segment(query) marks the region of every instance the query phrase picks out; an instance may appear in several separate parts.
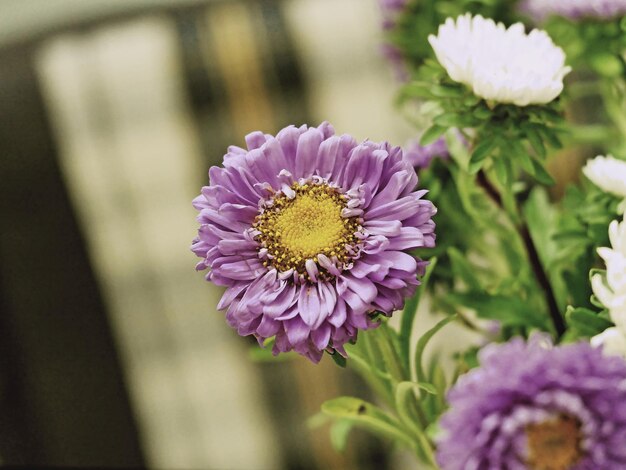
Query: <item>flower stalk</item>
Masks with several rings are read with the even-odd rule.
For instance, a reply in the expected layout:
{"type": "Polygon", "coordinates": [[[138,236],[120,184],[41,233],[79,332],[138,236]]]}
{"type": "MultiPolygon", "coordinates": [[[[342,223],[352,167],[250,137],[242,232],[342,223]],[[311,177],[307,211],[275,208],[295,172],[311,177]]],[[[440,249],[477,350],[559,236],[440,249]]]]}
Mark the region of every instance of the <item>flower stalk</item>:
{"type": "MultiPolygon", "coordinates": [[[[566,327],[563,317],[560,311],[552,285],[544,269],[527,224],[524,222],[519,222],[514,224],[517,231],[525,247],[528,254],[528,259],[538,283],[544,293],[545,301],[549,311],[550,317],[556,333],[559,338],[564,334],[566,327]]],[[[491,183],[483,170],[478,172],[476,180],[478,185],[483,188],[485,192],[497,206],[504,209],[501,196],[496,188],[491,183]]]]}

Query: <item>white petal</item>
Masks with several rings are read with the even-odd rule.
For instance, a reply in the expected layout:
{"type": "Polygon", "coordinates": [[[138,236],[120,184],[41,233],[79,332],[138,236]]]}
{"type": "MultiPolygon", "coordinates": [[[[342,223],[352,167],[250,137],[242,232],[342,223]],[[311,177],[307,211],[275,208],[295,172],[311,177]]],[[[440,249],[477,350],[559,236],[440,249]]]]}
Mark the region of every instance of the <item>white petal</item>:
{"type": "MultiPolygon", "coordinates": [[[[622,197],[626,197],[626,161],[619,160],[609,155],[607,156],[597,156],[596,158],[589,160],[583,169],[583,172],[587,178],[604,191],[622,197]]],[[[622,228],[622,241],[626,235],[626,228],[622,228]]]]}
{"type": "Polygon", "coordinates": [[[591,281],[592,287],[593,292],[603,305],[607,306],[611,304],[614,297],[614,293],[607,287],[601,274],[597,274],[592,277],[591,281]]]}
{"type": "Polygon", "coordinates": [[[623,331],[615,327],[606,330],[602,333],[592,338],[591,339],[591,345],[595,347],[602,347],[605,354],[610,355],[616,355],[626,357],[626,336],[623,331]]]}
{"type": "Polygon", "coordinates": [[[609,236],[612,247],[601,247],[596,250],[605,262],[606,266],[606,274],[597,274],[592,277],[591,282],[594,294],[609,311],[611,318],[616,325],[626,331],[626,221],[619,222],[615,220],[609,225],[609,236]]]}

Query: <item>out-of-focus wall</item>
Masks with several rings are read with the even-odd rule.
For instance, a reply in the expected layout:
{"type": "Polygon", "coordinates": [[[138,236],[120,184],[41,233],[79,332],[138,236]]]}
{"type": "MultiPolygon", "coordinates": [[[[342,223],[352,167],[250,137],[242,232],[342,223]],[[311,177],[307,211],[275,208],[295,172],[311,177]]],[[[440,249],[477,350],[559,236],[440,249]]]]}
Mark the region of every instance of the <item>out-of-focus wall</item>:
{"type": "Polygon", "coordinates": [[[349,133],[359,140],[368,139],[376,141],[387,140],[396,145],[402,145],[415,133],[392,105],[398,83],[394,80],[392,71],[382,56],[381,51],[380,15],[377,0],[291,0],[286,3],[286,11],[297,47],[309,90],[311,113],[316,120],[329,120],[340,133],[349,133]]]}
{"type": "Polygon", "coordinates": [[[169,18],[150,17],[110,26],[86,35],[58,37],[43,47],[38,56],[38,64],[61,153],[62,166],[89,245],[95,269],[102,284],[122,356],[149,463],[159,468],[277,468],[270,422],[264,408],[257,405],[258,379],[241,348],[237,348],[221,318],[212,312],[218,299],[216,290],[209,288],[193,270],[193,258],[185,251],[196,227],[190,204],[202,180],[202,159],[185,92],[175,27],[169,18]]]}
{"type": "Polygon", "coordinates": [[[271,133],[290,123],[330,121],[339,133],[402,144],[413,133],[392,108],[394,81],[379,52],[379,19],[376,0],[184,1],[5,0],[0,47],[27,42],[39,81],[64,180],[81,229],[114,334],[147,462],[151,467],[257,469],[294,468],[383,468],[388,464],[381,445],[356,432],[357,451],[351,446],[343,457],[330,448],[327,429],[307,430],[305,419],[317,412],[322,401],[338,394],[367,394],[358,380],[329,361],[317,367],[300,358],[287,363],[255,364],[248,358],[251,342],[238,337],[215,309],[220,293],[193,270],[195,259],[187,249],[197,228],[190,202],[207,180],[208,165],[218,163],[228,144],[242,145],[245,133],[258,129],[271,133]]]}

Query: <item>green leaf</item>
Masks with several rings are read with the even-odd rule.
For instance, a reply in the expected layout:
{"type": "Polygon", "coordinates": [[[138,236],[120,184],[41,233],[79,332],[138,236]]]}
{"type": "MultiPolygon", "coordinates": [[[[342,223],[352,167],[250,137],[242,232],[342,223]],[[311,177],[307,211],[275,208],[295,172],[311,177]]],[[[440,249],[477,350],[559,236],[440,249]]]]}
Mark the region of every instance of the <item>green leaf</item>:
{"type": "Polygon", "coordinates": [[[414,385],[430,394],[435,395],[439,394],[437,389],[433,384],[425,382],[415,382],[414,385]]]}
{"type": "Polygon", "coordinates": [[[339,367],[344,368],[346,367],[347,362],[346,358],[341,355],[340,353],[336,352],[332,353],[329,353],[329,354],[333,360],[339,367]]]}
{"type": "Polygon", "coordinates": [[[391,332],[387,323],[382,323],[378,328],[370,333],[374,338],[381,353],[385,365],[385,369],[395,381],[400,381],[404,379],[409,372],[404,370],[402,362],[398,353],[399,352],[394,346],[394,342],[391,336],[392,332],[391,332]]]}
{"type": "Polygon", "coordinates": [[[345,449],[349,435],[351,431],[354,426],[354,422],[350,420],[344,419],[337,419],[332,425],[330,429],[330,436],[331,444],[336,452],[343,452],[345,449]]]}
{"type": "Polygon", "coordinates": [[[545,158],[546,154],[546,150],[542,140],[538,132],[537,132],[532,128],[525,128],[525,133],[528,140],[539,158],[545,158]]]}
{"type": "Polygon", "coordinates": [[[420,389],[416,382],[404,381],[397,384],[395,391],[395,400],[397,413],[400,419],[404,422],[407,427],[417,435],[421,433],[428,423],[426,421],[425,416],[419,402],[419,393],[416,397],[415,391],[420,389]]]}
{"type": "Polygon", "coordinates": [[[489,319],[499,320],[503,325],[535,327],[545,331],[549,330],[548,323],[549,317],[543,315],[533,307],[528,305],[516,296],[508,296],[473,292],[467,293],[452,293],[448,294],[447,299],[459,305],[473,309],[479,317],[489,319]]]}
{"type": "Polygon", "coordinates": [[[418,382],[428,382],[427,378],[425,375],[423,365],[423,356],[426,346],[435,334],[445,326],[456,319],[457,315],[456,314],[445,318],[440,321],[432,328],[423,334],[417,342],[415,354],[415,369],[418,382]]]}
{"type": "Polygon", "coordinates": [[[436,85],[431,88],[432,94],[437,97],[444,98],[457,98],[461,97],[465,94],[465,90],[461,86],[445,85],[436,85]]]}
{"type": "Polygon", "coordinates": [[[452,270],[455,278],[459,279],[471,290],[483,290],[476,276],[476,269],[469,264],[466,256],[461,253],[456,247],[450,247],[447,252],[452,266],[452,270]]]}
{"type": "Polygon", "coordinates": [[[453,127],[463,127],[468,119],[464,119],[456,113],[445,113],[437,116],[433,119],[434,123],[442,127],[448,128],[453,127]]]}
{"type": "Polygon", "coordinates": [[[424,430],[429,424],[426,420],[420,401],[415,394],[416,389],[422,388],[420,384],[413,382],[405,381],[399,383],[396,388],[395,398],[397,413],[400,419],[416,438],[418,454],[428,463],[435,468],[436,465],[433,450],[433,448],[426,435],[424,430]]]}
{"type": "Polygon", "coordinates": [[[535,168],[531,156],[525,152],[519,155],[516,155],[516,161],[522,168],[526,172],[533,176],[534,176],[535,172],[535,168]]]}
{"type": "Polygon", "coordinates": [[[447,128],[435,124],[427,129],[421,137],[420,140],[420,145],[425,146],[430,144],[434,142],[445,132],[447,128]]]}
{"type": "Polygon", "coordinates": [[[574,308],[570,306],[567,310],[566,315],[566,319],[568,326],[575,330],[578,334],[579,337],[585,337],[590,338],[600,333],[613,326],[613,323],[601,317],[594,311],[584,308],[574,308]]]}
{"type": "Polygon", "coordinates": [[[484,106],[483,106],[475,108],[472,113],[476,118],[481,120],[485,120],[489,119],[492,115],[492,111],[488,108],[484,106]]]}
{"type": "Polygon", "coordinates": [[[471,94],[467,94],[463,99],[463,105],[469,108],[470,107],[474,106],[480,102],[482,99],[472,93],[471,94]]]}
{"type": "Polygon", "coordinates": [[[427,287],[432,273],[437,263],[437,258],[431,258],[428,266],[422,279],[421,284],[416,290],[415,294],[406,302],[401,316],[401,320],[399,336],[400,340],[400,354],[403,359],[405,369],[409,371],[410,363],[410,343],[414,321],[422,294],[427,287]]]}
{"type": "Polygon", "coordinates": [[[532,159],[532,163],[534,168],[533,174],[537,180],[541,183],[545,185],[551,185],[555,184],[555,182],[551,175],[547,171],[544,167],[543,164],[535,159],[532,159]]]}
{"type": "Polygon", "coordinates": [[[355,344],[346,344],[345,347],[350,359],[349,366],[357,371],[374,391],[378,397],[387,401],[391,407],[393,404],[393,397],[392,384],[393,380],[389,373],[380,369],[385,362],[380,358],[380,354],[376,348],[376,352],[370,351],[370,347],[373,346],[374,340],[369,336],[372,330],[363,332],[359,336],[359,341],[355,344]],[[371,354],[375,354],[373,357],[377,360],[373,360],[371,354]]]}
{"type": "Polygon", "coordinates": [[[563,146],[559,139],[555,131],[552,129],[542,125],[536,126],[536,130],[541,134],[543,138],[552,148],[559,149],[563,146]]]}
{"type": "Polygon", "coordinates": [[[432,84],[426,82],[414,81],[406,85],[401,88],[400,93],[401,97],[431,98],[433,96],[431,90],[432,84]]]}
{"type": "Polygon", "coordinates": [[[470,173],[474,174],[478,172],[482,166],[482,162],[488,157],[496,145],[496,140],[493,136],[489,136],[480,141],[476,146],[472,152],[470,159],[469,165],[469,169],[470,173]]]}
{"type": "Polygon", "coordinates": [[[355,397],[343,396],[326,401],[321,407],[322,412],[332,417],[350,421],[355,425],[366,429],[380,436],[405,445],[410,448],[415,449],[415,443],[411,437],[407,434],[403,427],[398,421],[378,407],[370,403],[355,397]]]}
{"type": "Polygon", "coordinates": [[[511,161],[508,157],[501,156],[493,160],[493,166],[495,173],[497,179],[501,186],[507,189],[512,181],[512,174],[511,161]]]}

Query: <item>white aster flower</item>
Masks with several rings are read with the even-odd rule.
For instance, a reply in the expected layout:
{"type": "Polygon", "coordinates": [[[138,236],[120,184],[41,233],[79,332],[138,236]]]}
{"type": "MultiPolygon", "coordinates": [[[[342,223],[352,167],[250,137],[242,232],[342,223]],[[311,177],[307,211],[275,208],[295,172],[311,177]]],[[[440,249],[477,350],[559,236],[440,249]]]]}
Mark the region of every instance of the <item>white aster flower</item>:
{"type": "Polygon", "coordinates": [[[619,222],[615,220],[609,225],[609,236],[611,244],[611,248],[607,247],[598,248],[598,254],[604,259],[606,266],[606,275],[600,274],[594,275],[591,280],[593,292],[600,302],[608,309],[611,319],[622,332],[626,335],[626,221],[619,222]]]}
{"type": "Polygon", "coordinates": [[[614,355],[626,357],[626,334],[620,329],[616,327],[612,327],[593,337],[590,341],[592,346],[597,347],[602,347],[605,354],[610,355],[614,355]]]}
{"type": "Polygon", "coordinates": [[[563,50],[555,45],[545,31],[535,29],[526,35],[522,23],[517,23],[506,29],[504,25],[478,15],[473,17],[468,13],[455,19],[449,18],[440,26],[437,36],[429,35],[429,41],[434,50],[438,60],[445,69],[452,80],[465,84],[471,88],[476,95],[482,98],[502,103],[512,103],[519,106],[548,103],[557,97],[563,89],[563,78],[572,69],[564,65],[565,57],[563,50]]]}
{"type": "Polygon", "coordinates": [[[583,169],[583,172],[587,178],[604,191],[615,195],[622,198],[626,198],[626,161],[619,160],[610,155],[605,156],[597,156],[596,158],[589,160],[583,169]]]}

